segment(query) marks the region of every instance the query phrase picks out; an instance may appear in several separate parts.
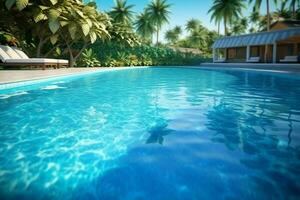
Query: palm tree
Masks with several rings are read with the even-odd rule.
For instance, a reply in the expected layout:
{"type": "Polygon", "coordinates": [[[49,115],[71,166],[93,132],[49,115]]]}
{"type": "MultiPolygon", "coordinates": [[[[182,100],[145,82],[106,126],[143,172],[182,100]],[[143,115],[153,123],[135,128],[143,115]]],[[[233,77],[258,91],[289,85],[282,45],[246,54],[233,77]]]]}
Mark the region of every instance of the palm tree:
{"type": "Polygon", "coordinates": [[[228,23],[231,24],[235,19],[239,18],[242,14],[242,9],[245,8],[245,5],[243,0],[214,0],[213,6],[212,6],[208,12],[208,13],[212,13],[211,19],[213,19],[216,21],[220,22],[220,20],[223,20],[224,26],[224,31],[225,35],[228,35],[228,23]]]}
{"type": "Polygon", "coordinates": [[[208,35],[208,34],[207,30],[203,29],[198,29],[194,31],[193,31],[189,37],[188,38],[189,43],[190,41],[190,46],[196,48],[200,48],[198,47],[202,48],[207,47],[208,35]]]}
{"type": "Polygon", "coordinates": [[[277,21],[284,19],[288,19],[292,18],[293,12],[286,8],[286,4],[289,2],[287,0],[283,0],[281,3],[280,8],[276,10],[273,14],[273,18],[277,21]]]}
{"type": "Polygon", "coordinates": [[[165,37],[169,42],[170,43],[174,45],[179,39],[180,35],[182,32],[182,30],[180,26],[175,26],[174,29],[169,30],[165,33],[165,37]]]}
{"type": "Polygon", "coordinates": [[[190,32],[195,31],[193,30],[199,29],[197,28],[201,25],[201,21],[196,19],[191,19],[189,20],[188,20],[185,27],[186,27],[185,29],[190,32]]]}
{"type": "MultiPolygon", "coordinates": [[[[267,14],[267,31],[271,30],[270,29],[271,18],[270,13],[270,0],[266,0],[267,14]]],[[[262,2],[264,0],[249,0],[250,4],[251,3],[254,1],[255,1],[254,6],[254,10],[255,12],[259,12],[260,8],[261,8],[262,2]]],[[[277,4],[277,0],[271,0],[276,4],[277,4]]]]}
{"type": "Polygon", "coordinates": [[[250,14],[249,19],[250,23],[251,21],[252,27],[249,29],[251,33],[256,32],[258,23],[259,23],[261,17],[259,13],[260,12],[256,12],[254,11],[250,14]]]}
{"type": "Polygon", "coordinates": [[[151,21],[148,13],[146,12],[144,12],[138,15],[136,20],[134,24],[137,32],[141,37],[145,39],[149,39],[153,34],[155,31],[155,27],[153,23],[151,21]]]}
{"type": "Polygon", "coordinates": [[[157,39],[156,43],[158,44],[159,40],[159,32],[163,24],[168,23],[169,21],[169,16],[170,12],[169,9],[171,6],[172,5],[168,4],[166,0],[154,0],[148,5],[147,10],[147,12],[149,15],[152,23],[155,24],[156,27],[157,39]]]}
{"type": "Polygon", "coordinates": [[[167,32],[166,30],[165,37],[165,38],[169,43],[174,44],[178,38],[177,37],[176,32],[175,34],[174,30],[168,30],[167,32]]]}
{"type": "Polygon", "coordinates": [[[231,33],[234,35],[239,35],[245,33],[247,29],[248,20],[247,18],[244,18],[237,20],[233,23],[233,28],[232,26],[231,33]]]}
{"type": "Polygon", "coordinates": [[[231,29],[230,35],[239,35],[245,33],[245,29],[244,28],[241,24],[237,22],[235,25],[234,23],[234,25],[231,29]]]}
{"type": "Polygon", "coordinates": [[[293,18],[294,19],[296,19],[296,7],[299,7],[300,3],[300,0],[291,0],[290,7],[292,8],[293,18]]]}
{"type": "MultiPolygon", "coordinates": [[[[270,31],[271,18],[270,13],[270,0],[266,0],[267,14],[267,31],[270,31]]],[[[264,0],[255,0],[254,6],[254,11],[259,12],[260,8],[261,8],[262,2],[264,0]]],[[[268,50],[268,45],[265,45],[265,52],[264,59],[265,57],[265,62],[267,62],[268,50]]],[[[277,4],[277,0],[271,0],[276,4],[277,4]]],[[[254,0],[249,0],[249,1],[251,4],[254,0]]]]}
{"type": "Polygon", "coordinates": [[[175,33],[179,36],[182,32],[182,30],[180,26],[175,26],[173,30],[174,32],[175,33]]]}
{"type": "Polygon", "coordinates": [[[134,12],[132,11],[132,7],[133,9],[134,5],[127,5],[127,4],[126,0],[116,0],[116,4],[109,13],[111,17],[112,17],[115,22],[129,24],[131,23],[133,19],[133,16],[134,12]]]}

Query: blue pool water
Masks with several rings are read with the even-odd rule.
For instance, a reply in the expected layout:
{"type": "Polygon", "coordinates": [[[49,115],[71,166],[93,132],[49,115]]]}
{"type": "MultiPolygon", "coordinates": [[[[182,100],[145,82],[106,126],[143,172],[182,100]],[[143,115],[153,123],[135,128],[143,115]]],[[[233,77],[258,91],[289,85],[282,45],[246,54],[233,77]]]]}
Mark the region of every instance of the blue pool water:
{"type": "Polygon", "coordinates": [[[300,199],[300,79],[292,76],[258,72],[168,68],[141,68],[114,71],[52,81],[4,91],[0,95],[0,199],[120,199],[124,200],[189,199],[300,199]]]}

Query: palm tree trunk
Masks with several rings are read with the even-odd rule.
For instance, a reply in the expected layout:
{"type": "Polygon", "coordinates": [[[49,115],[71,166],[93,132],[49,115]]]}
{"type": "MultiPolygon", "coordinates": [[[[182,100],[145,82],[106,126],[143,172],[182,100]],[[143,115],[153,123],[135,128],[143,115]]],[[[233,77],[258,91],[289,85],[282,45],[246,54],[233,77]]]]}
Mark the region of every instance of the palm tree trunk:
{"type": "Polygon", "coordinates": [[[220,20],[218,23],[218,36],[220,36],[220,20]]]}
{"type": "MultiPolygon", "coordinates": [[[[296,11],[295,7],[296,5],[295,4],[297,3],[293,3],[292,10],[292,16],[295,21],[296,19],[296,12],[295,9],[296,11]]],[[[296,1],[295,0],[295,2],[296,2],[296,1]]]]}
{"type": "MultiPolygon", "coordinates": [[[[270,29],[270,13],[269,0],[266,0],[267,8],[267,30],[269,33],[270,29]]],[[[265,53],[264,57],[266,64],[267,62],[268,50],[268,46],[266,43],[265,48],[265,53]]]]}
{"type": "Polygon", "coordinates": [[[225,16],[224,18],[224,33],[226,37],[227,35],[227,21],[225,16]]]}
{"type": "Polygon", "coordinates": [[[270,31],[270,11],[269,0],[266,0],[267,8],[267,31],[270,31]]]}
{"type": "Polygon", "coordinates": [[[159,26],[157,26],[157,38],[156,45],[158,45],[159,41],[159,26]]]}

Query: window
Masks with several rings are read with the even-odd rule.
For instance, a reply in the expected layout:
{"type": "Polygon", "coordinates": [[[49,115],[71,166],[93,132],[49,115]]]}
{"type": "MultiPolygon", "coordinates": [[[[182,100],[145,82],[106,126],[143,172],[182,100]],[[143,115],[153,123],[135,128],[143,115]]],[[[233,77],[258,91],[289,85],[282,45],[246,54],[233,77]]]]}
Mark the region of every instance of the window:
{"type": "Polygon", "coordinates": [[[292,56],[294,53],[294,44],[287,44],[286,47],[287,50],[286,51],[288,56],[292,56]]]}
{"type": "Polygon", "coordinates": [[[250,57],[259,57],[260,53],[259,48],[258,46],[253,46],[255,47],[251,47],[250,53],[250,57]]]}
{"type": "Polygon", "coordinates": [[[236,49],[234,48],[230,48],[232,49],[228,49],[228,57],[229,59],[233,59],[236,58],[236,49]]]}

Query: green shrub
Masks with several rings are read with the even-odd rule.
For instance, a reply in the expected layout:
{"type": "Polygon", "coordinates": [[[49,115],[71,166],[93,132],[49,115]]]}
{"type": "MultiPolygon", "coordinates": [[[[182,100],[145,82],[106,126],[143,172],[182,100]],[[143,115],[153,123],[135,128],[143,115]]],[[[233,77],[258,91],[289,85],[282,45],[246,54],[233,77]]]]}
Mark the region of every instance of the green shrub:
{"type": "Polygon", "coordinates": [[[92,67],[101,66],[101,65],[98,59],[97,58],[96,54],[94,53],[92,49],[85,49],[81,55],[79,60],[77,66],[84,67],[92,67]]]}
{"type": "Polygon", "coordinates": [[[131,46],[126,45],[115,42],[103,42],[99,41],[94,44],[91,47],[96,54],[98,60],[100,60],[103,66],[111,67],[116,66],[155,66],[178,65],[197,65],[203,62],[210,61],[205,57],[189,53],[185,53],[177,52],[167,47],[163,46],[156,47],[144,44],[131,47],[131,46]]]}

